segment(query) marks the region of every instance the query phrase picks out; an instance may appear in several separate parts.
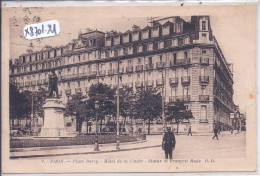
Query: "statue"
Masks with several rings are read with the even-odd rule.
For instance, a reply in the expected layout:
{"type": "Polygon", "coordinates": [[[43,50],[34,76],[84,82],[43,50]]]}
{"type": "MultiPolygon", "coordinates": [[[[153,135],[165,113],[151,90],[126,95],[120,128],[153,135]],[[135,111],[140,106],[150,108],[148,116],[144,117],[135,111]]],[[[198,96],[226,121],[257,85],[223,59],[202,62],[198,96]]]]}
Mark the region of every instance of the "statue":
{"type": "Polygon", "coordinates": [[[58,87],[57,85],[58,79],[57,75],[56,75],[54,70],[52,70],[51,73],[51,75],[49,75],[49,90],[48,88],[49,93],[49,97],[54,97],[59,98],[58,93],[58,87]]]}

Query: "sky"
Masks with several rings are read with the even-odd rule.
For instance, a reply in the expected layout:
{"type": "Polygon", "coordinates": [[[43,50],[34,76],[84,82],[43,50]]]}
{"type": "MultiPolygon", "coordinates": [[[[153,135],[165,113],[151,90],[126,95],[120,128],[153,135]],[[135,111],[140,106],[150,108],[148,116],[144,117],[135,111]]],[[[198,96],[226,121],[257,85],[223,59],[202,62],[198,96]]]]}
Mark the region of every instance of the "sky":
{"type": "MultiPolygon", "coordinates": [[[[119,9],[104,9],[84,8],[58,9],[52,8],[48,9],[44,8],[14,8],[11,10],[10,21],[10,56],[12,59],[17,57],[22,54],[26,53],[26,49],[31,49],[34,51],[41,50],[45,45],[58,46],[65,45],[73,39],[77,39],[80,30],[83,34],[89,28],[96,29],[104,32],[112,30],[123,32],[130,30],[134,24],[139,26],[142,28],[149,24],[149,20],[148,17],[159,17],[176,16],[177,11],[169,11],[168,9],[163,12],[158,7],[155,11],[151,8],[135,9],[135,11],[131,11],[131,8],[119,9]],[[26,24],[35,24],[40,17],[40,22],[52,20],[57,20],[60,24],[61,30],[58,36],[46,38],[39,40],[26,40],[23,36],[23,29],[26,24]],[[31,42],[33,47],[29,47],[31,42]]],[[[250,104],[246,103],[248,97],[255,94],[255,87],[256,75],[255,70],[249,68],[254,68],[255,58],[255,49],[256,45],[255,40],[255,18],[252,18],[252,13],[243,12],[244,9],[228,10],[221,9],[214,11],[215,10],[210,11],[210,21],[213,34],[217,39],[220,46],[228,63],[233,63],[234,73],[234,102],[239,105],[242,112],[245,112],[250,104]]],[[[189,21],[192,14],[187,15],[187,13],[180,9],[179,14],[184,20],[189,21]]]]}

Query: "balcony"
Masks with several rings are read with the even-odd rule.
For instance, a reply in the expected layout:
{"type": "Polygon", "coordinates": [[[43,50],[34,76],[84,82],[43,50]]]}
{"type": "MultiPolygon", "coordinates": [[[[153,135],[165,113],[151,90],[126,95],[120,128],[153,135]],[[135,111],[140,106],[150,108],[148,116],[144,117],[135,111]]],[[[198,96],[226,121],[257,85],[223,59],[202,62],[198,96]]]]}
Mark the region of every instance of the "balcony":
{"type": "Polygon", "coordinates": [[[136,71],[143,71],[143,65],[137,65],[136,67],[136,71]]]}
{"type": "Polygon", "coordinates": [[[39,85],[42,84],[42,80],[37,80],[37,84],[39,85]]]}
{"type": "Polygon", "coordinates": [[[106,71],[105,70],[101,70],[100,72],[99,70],[99,76],[105,76],[106,75],[106,71]]]}
{"type": "Polygon", "coordinates": [[[169,97],[169,102],[176,102],[178,100],[186,102],[190,101],[190,95],[184,95],[182,96],[173,96],[169,97]]]}
{"type": "Polygon", "coordinates": [[[108,75],[112,75],[115,74],[115,70],[114,69],[110,69],[109,71],[108,69],[108,75]]]}
{"type": "Polygon", "coordinates": [[[170,78],[169,81],[170,85],[173,86],[178,86],[178,78],[170,78]]]}
{"type": "Polygon", "coordinates": [[[128,73],[133,72],[133,66],[128,66],[130,67],[126,67],[126,72],[128,73]]]}
{"type": "Polygon", "coordinates": [[[124,73],[124,68],[119,68],[118,72],[121,74],[122,73],[124,73]]]}
{"type": "Polygon", "coordinates": [[[48,84],[48,80],[47,79],[43,79],[42,82],[44,84],[48,84]]]}
{"type": "Polygon", "coordinates": [[[125,85],[130,88],[134,87],[133,86],[133,83],[126,83],[125,85]]]}
{"type": "Polygon", "coordinates": [[[161,79],[157,79],[156,81],[156,85],[159,86],[161,86],[163,84],[163,80],[161,79]]]}
{"type": "Polygon", "coordinates": [[[182,86],[183,85],[190,85],[190,76],[184,76],[186,77],[181,77],[182,86]]]}
{"type": "Polygon", "coordinates": [[[25,82],[25,86],[30,86],[30,81],[26,81],[28,82],[25,82]]]}
{"type": "Polygon", "coordinates": [[[181,101],[186,101],[184,102],[190,101],[190,95],[184,95],[182,96],[178,96],[177,99],[179,99],[181,101]]]}
{"type": "Polygon", "coordinates": [[[70,95],[71,95],[71,89],[67,89],[66,88],[65,93],[67,96],[70,95]]]}
{"type": "Polygon", "coordinates": [[[209,101],[209,95],[199,95],[199,101],[209,101]]]}
{"type": "Polygon", "coordinates": [[[200,64],[203,65],[209,65],[209,58],[200,58],[200,64]]]}
{"type": "Polygon", "coordinates": [[[209,76],[200,76],[200,83],[203,84],[208,84],[209,82],[209,76]]]}
{"type": "Polygon", "coordinates": [[[135,86],[138,87],[142,87],[143,86],[143,82],[141,81],[137,81],[136,83],[135,81],[135,86]]]}
{"type": "Polygon", "coordinates": [[[31,85],[35,86],[36,85],[36,81],[31,81],[31,85]]]}
{"type": "Polygon", "coordinates": [[[157,69],[161,69],[164,68],[165,64],[164,62],[157,62],[156,65],[157,69]]]}
{"type": "Polygon", "coordinates": [[[61,76],[61,80],[66,80],[71,78],[71,75],[63,75],[65,76],[61,76]]]}
{"type": "Polygon", "coordinates": [[[169,102],[172,103],[173,103],[177,101],[177,96],[170,96],[169,98],[169,102]]]}
{"type": "Polygon", "coordinates": [[[148,87],[152,87],[154,82],[153,80],[149,80],[147,81],[146,82],[146,86],[148,87]]]}
{"type": "Polygon", "coordinates": [[[75,93],[81,93],[81,88],[75,88],[75,93]]]}
{"type": "Polygon", "coordinates": [[[89,76],[96,76],[97,75],[97,71],[91,71],[90,73],[89,71],[89,76]]]}
{"type": "Polygon", "coordinates": [[[149,70],[153,69],[154,65],[152,64],[147,64],[146,67],[147,70],[149,70]]]}
{"type": "Polygon", "coordinates": [[[202,123],[208,123],[208,120],[206,119],[200,119],[199,122],[202,123]]]}
{"type": "Polygon", "coordinates": [[[177,66],[186,65],[190,64],[190,58],[185,58],[187,59],[177,59],[176,62],[172,61],[170,62],[170,66],[177,66]]]}

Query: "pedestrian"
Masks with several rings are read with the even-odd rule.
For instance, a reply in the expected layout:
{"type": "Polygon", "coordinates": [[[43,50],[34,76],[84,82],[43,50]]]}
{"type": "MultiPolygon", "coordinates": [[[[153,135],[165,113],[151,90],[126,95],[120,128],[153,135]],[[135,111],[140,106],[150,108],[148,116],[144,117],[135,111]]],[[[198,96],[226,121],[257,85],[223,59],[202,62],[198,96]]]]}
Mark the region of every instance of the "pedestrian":
{"type": "Polygon", "coordinates": [[[191,127],[191,125],[188,130],[188,137],[190,133],[192,137],[191,127]]]}
{"type": "Polygon", "coordinates": [[[218,141],[218,130],[216,126],[214,129],[214,135],[212,139],[214,139],[216,137],[218,141]]]}
{"type": "Polygon", "coordinates": [[[175,148],[176,141],[175,138],[174,134],[171,130],[171,127],[167,127],[167,131],[164,135],[162,143],[162,148],[165,152],[165,158],[168,159],[168,156],[171,160],[172,158],[172,152],[175,148]]]}

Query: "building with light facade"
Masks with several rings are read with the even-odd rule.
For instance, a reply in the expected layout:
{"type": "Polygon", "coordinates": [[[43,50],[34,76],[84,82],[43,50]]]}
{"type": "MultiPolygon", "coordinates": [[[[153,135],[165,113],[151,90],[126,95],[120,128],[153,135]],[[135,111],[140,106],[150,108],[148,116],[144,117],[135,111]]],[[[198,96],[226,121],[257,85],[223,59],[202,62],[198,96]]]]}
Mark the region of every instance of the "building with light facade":
{"type": "Polygon", "coordinates": [[[144,89],[150,87],[164,88],[164,98],[165,102],[174,102],[178,99],[183,100],[187,108],[192,111],[194,118],[184,123],[183,131],[187,129],[188,125],[192,124],[192,130],[195,132],[212,132],[215,124],[224,129],[229,128],[232,124],[230,117],[230,113],[234,113],[235,107],[233,100],[233,81],[232,64],[229,64],[224,56],[218,43],[212,32],[209,16],[192,16],[188,23],[178,16],[174,16],[153,21],[143,29],[134,25],[131,30],[122,33],[113,31],[108,33],[104,33],[100,31],[91,31],[80,35],[75,43],[70,43],[61,47],[53,47],[45,48],[40,51],[28,53],[10,61],[10,78],[17,83],[22,90],[36,90],[42,87],[48,88],[48,79],[51,69],[55,69],[59,81],[58,85],[59,93],[63,102],[66,103],[72,94],[79,92],[86,94],[92,84],[101,83],[107,84],[113,87],[117,85],[117,71],[119,71],[119,87],[126,85],[133,88],[134,92],[139,89],[144,89]]]}

